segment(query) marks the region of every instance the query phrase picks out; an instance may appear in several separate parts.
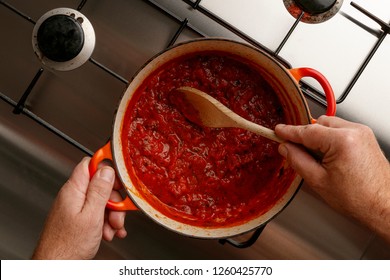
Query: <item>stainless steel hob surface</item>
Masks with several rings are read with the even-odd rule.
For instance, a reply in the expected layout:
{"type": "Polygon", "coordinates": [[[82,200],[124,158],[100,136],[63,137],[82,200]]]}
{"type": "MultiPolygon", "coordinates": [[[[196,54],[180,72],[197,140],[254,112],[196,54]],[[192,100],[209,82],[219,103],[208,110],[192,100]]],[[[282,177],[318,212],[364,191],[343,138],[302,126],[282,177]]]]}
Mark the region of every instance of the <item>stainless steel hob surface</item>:
{"type": "MultiPolygon", "coordinates": [[[[0,45],[0,92],[2,96],[0,103],[0,213],[1,228],[0,257],[4,259],[26,259],[30,257],[51,204],[60,186],[65,182],[73,168],[82,157],[89,155],[102,146],[111,136],[111,127],[117,104],[131,77],[147,60],[170,44],[205,36],[215,36],[246,40],[198,10],[194,10],[187,1],[122,1],[10,1],[0,1],[0,33],[3,39],[0,45]],[[60,7],[76,8],[83,4],[81,11],[91,22],[96,34],[96,45],[90,60],[77,69],[66,72],[51,70],[40,63],[33,51],[31,40],[34,23],[47,11],[60,7]],[[22,114],[13,114],[14,108],[40,69],[44,68],[27,99],[22,114]],[[183,31],[173,40],[182,25],[183,31]],[[16,13],[12,8],[22,11],[22,15],[16,13]]],[[[184,237],[160,227],[140,212],[128,212],[126,220],[127,238],[109,243],[104,242],[97,256],[98,259],[373,259],[390,258],[389,247],[369,231],[355,222],[336,213],[314,196],[303,186],[294,200],[281,214],[268,224],[255,244],[245,249],[238,249],[228,245],[221,245],[215,240],[201,240],[184,237]]],[[[325,112],[322,104],[309,98],[309,104],[315,117],[325,112]]],[[[348,110],[343,115],[351,116],[348,110]]],[[[204,1],[205,5],[213,1],[204,1]]]]}

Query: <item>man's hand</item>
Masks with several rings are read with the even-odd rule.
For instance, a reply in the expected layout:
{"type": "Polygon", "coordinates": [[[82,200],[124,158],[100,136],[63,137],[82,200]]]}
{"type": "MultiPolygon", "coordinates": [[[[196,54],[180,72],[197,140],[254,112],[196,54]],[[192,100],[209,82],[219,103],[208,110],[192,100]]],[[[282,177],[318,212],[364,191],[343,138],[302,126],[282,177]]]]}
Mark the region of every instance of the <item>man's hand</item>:
{"type": "Polygon", "coordinates": [[[90,158],[84,158],[75,168],[71,176],[61,189],[53,205],[48,217],[38,245],[33,256],[34,259],[92,259],[96,254],[99,248],[102,238],[108,241],[112,240],[114,236],[121,238],[125,237],[127,233],[124,227],[125,212],[106,211],[105,207],[108,199],[115,200],[120,200],[120,196],[118,192],[112,191],[115,181],[115,172],[111,167],[105,166],[99,169],[90,181],[88,166],[90,158]]]}
{"type": "Polygon", "coordinates": [[[275,131],[277,135],[289,141],[280,145],[279,150],[280,154],[284,156],[295,170],[304,178],[305,182],[331,206],[340,212],[352,216],[383,236],[390,242],[390,165],[381,150],[371,129],[366,126],[334,117],[323,116],[318,119],[317,124],[300,126],[282,125],[276,126],[275,131]],[[323,156],[321,161],[316,160],[307,150],[320,152],[323,156]]]}

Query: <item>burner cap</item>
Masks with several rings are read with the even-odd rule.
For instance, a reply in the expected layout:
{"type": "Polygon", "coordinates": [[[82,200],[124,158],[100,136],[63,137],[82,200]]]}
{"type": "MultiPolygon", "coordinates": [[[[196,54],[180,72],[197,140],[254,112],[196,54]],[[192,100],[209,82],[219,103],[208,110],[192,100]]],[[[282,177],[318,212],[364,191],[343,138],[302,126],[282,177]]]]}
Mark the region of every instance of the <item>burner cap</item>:
{"type": "Polygon", "coordinates": [[[86,17],[78,11],[70,8],[58,8],[45,13],[37,22],[34,27],[32,37],[32,42],[34,51],[43,64],[55,70],[65,71],[74,69],[85,63],[91,57],[95,44],[95,34],[92,25],[86,17]]]}
{"type": "Polygon", "coordinates": [[[312,15],[315,15],[323,13],[328,11],[333,7],[337,0],[295,0],[296,4],[304,11],[312,15]]]}
{"type": "Polygon", "coordinates": [[[294,18],[299,19],[303,22],[313,24],[325,22],[337,14],[341,8],[343,0],[283,0],[284,5],[288,11],[294,18]]]}
{"type": "Polygon", "coordinates": [[[44,56],[54,61],[61,62],[70,60],[76,57],[80,52],[84,43],[84,35],[82,27],[77,20],[70,16],[64,15],[54,15],[45,20],[39,27],[37,36],[38,46],[44,56]]]}

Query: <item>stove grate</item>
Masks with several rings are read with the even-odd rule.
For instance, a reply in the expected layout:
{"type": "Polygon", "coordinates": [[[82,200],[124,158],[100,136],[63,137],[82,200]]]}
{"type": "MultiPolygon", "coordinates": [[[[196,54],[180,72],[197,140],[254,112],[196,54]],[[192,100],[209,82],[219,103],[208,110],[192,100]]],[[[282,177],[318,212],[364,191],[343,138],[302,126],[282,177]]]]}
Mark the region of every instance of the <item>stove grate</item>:
{"type": "MultiPolygon", "coordinates": [[[[190,0],[182,0],[193,9],[206,16],[250,44],[262,49],[281,63],[288,68],[292,68],[288,62],[278,55],[289,38],[300,22],[300,18],[303,16],[304,12],[299,16],[274,52],[208,10],[201,5],[201,0],[192,1],[190,0]]],[[[88,155],[92,155],[91,151],[70,137],[37,116],[25,107],[26,102],[30,93],[45,69],[40,68],[19,100],[16,102],[12,100],[6,95],[0,92],[0,98],[14,108],[13,113],[18,114],[23,113],[82,151],[88,155]]],[[[383,21],[353,2],[350,2],[352,6],[376,22],[381,26],[382,32],[373,34],[378,37],[378,41],[367,56],[364,62],[358,70],[350,83],[337,101],[338,104],[342,103],[346,98],[368,64],[387,35],[390,31],[390,25],[383,21]]],[[[142,0],[157,9],[162,13],[177,21],[180,25],[167,47],[173,46],[184,29],[188,28],[200,35],[199,36],[205,37],[207,36],[190,24],[188,18],[182,19],[181,18],[152,0],[142,0]]],[[[316,102],[325,106],[326,102],[323,93],[318,91],[304,82],[301,82],[302,90],[307,97],[316,102]]],[[[90,57],[89,62],[90,62],[126,85],[128,85],[129,81],[103,64],[90,57]]],[[[37,23],[32,18],[5,1],[0,0],[0,4],[7,8],[21,17],[33,24],[37,23]]],[[[88,1],[86,0],[81,0],[76,10],[80,11],[88,1]]],[[[357,25],[364,28],[358,21],[357,25]]],[[[348,18],[346,14],[340,13],[344,16],[348,18]]],[[[370,30],[365,31],[372,33],[370,30]]]]}

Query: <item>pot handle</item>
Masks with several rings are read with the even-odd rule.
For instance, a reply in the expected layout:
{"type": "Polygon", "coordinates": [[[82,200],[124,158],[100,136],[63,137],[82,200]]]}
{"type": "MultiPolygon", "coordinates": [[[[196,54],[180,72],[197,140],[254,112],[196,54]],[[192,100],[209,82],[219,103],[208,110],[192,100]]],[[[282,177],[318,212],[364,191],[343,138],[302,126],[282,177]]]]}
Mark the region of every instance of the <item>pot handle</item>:
{"type": "MultiPolygon", "coordinates": [[[[98,169],[98,167],[99,163],[106,159],[113,161],[111,150],[111,144],[109,141],[108,143],[98,150],[95,153],[91,159],[89,165],[89,169],[90,177],[91,177],[95,174],[98,169]]],[[[119,202],[115,202],[110,200],[108,201],[106,207],[109,209],[119,211],[134,210],[138,210],[138,208],[136,207],[128,196],[125,196],[127,197],[123,200],[119,202]]]]}
{"type": "MultiPolygon", "coordinates": [[[[317,80],[320,84],[324,91],[326,99],[327,105],[326,115],[331,116],[335,116],[336,112],[336,102],[333,90],[326,77],[316,70],[311,68],[303,67],[304,68],[299,68],[289,69],[289,71],[294,78],[299,82],[303,77],[311,77],[317,80]]],[[[312,119],[312,123],[314,123],[317,121],[314,119],[312,119]]]]}
{"type": "Polygon", "coordinates": [[[266,225],[265,223],[264,225],[256,229],[253,233],[248,240],[244,241],[239,241],[235,240],[232,238],[225,239],[221,239],[220,238],[219,243],[223,245],[226,243],[227,243],[237,248],[241,248],[241,249],[250,247],[251,246],[256,242],[260,235],[263,231],[266,225]]]}

